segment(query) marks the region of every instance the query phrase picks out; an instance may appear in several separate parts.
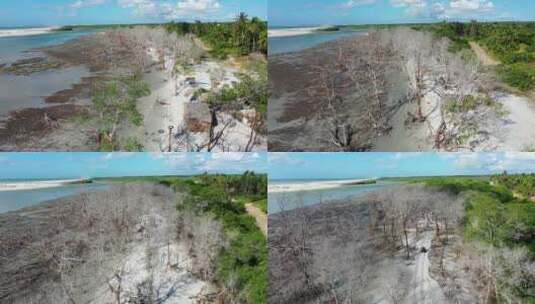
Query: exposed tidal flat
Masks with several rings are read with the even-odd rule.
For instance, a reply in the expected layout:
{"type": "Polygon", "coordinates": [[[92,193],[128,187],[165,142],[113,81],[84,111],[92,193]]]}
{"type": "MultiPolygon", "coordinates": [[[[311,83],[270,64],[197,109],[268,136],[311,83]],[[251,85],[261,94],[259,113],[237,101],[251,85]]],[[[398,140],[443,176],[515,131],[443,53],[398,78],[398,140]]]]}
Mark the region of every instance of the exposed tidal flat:
{"type": "Polygon", "coordinates": [[[325,27],[300,27],[296,28],[272,28],[269,30],[268,47],[268,54],[273,55],[300,51],[314,46],[320,44],[341,38],[357,36],[366,34],[368,30],[362,29],[363,30],[344,29],[344,28],[334,31],[327,31],[325,27]]]}
{"type": "Polygon", "coordinates": [[[15,28],[5,29],[0,28],[0,64],[12,63],[21,59],[27,59],[38,56],[42,54],[39,49],[44,47],[56,45],[100,31],[99,29],[74,29],[70,31],[60,31],[55,28],[35,28],[31,29],[23,28],[15,28]]]}

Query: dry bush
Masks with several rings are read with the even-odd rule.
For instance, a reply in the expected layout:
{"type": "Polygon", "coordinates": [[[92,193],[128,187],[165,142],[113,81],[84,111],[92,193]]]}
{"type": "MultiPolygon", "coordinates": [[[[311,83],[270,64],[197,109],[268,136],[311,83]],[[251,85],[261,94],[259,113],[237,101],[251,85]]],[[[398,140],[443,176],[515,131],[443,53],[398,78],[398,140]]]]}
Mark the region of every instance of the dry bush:
{"type": "Polygon", "coordinates": [[[450,234],[462,214],[462,202],[452,195],[420,185],[397,186],[370,193],[351,202],[332,202],[299,208],[289,211],[283,209],[290,204],[283,198],[281,212],[270,215],[268,240],[269,256],[269,277],[270,285],[268,295],[269,302],[276,303],[368,303],[373,290],[380,289],[382,297],[393,303],[402,303],[406,295],[407,280],[397,267],[392,275],[382,274],[394,280],[380,283],[376,281],[382,266],[381,262],[391,257],[414,257],[413,249],[409,243],[408,234],[418,233],[418,230],[433,230],[439,227],[437,234],[444,235],[447,227],[450,234]]]}
{"type": "Polygon", "coordinates": [[[198,215],[191,211],[183,211],[180,215],[178,227],[179,238],[183,241],[193,262],[189,267],[191,272],[199,276],[204,280],[211,281],[215,281],[216,275],[215,271],[216,269],[217,258],[221,249],[227,246],[227,244],[223,229],[222,224],[209,215],[198,215]]]}
{"type": "Polygon", "coordinates": [[[168,33],[164,28],[160,27],[153,28],[145,26],[136,26],[132,28],[116,28],[105,31],[102,36],[102,41],[106,48],[106,54],[107,60],[113,64],[123,58],[128,58],[128,63],[124,65],[133,69],[135,73],[141,73],[151,66],[155,63],[151,57],[152,52],[157,58],[157,63],[161,64],[163,69],[174,75],[176,64],[189,64],[199,60],[203,53],[201,49],[195,45],[191,36],[179,36],[174,33],[168,33]]]}
{"type": "MultiPolygon", "coordinates": [[[[168,227],[176,227],[175,194],[168,188],[152,184],[126,184],[105,190],[85,193],[53,203],[44,211],[40,211],[42,217],[35,219],[36,223],[29,222],[24,225],[29,228],[27,236],[28,240],[23,246],[9,252],[6,260],[14,265],[2,264],[0,277],[10,273],[10,268],[21,273],[19,277],[11,277],[11,283],[7,290],[3,290],[0,297],[11,303],[26,303],[30,300],[37,303],[78,303],[94,300],[94,291],[113,282],[120,276],[124,257],[129,253],[129,245],[135,241],[140,241],[140,235],[150,238],[152,242],[162,242],[176,237],[176,230],[168,227]],[[30,273],[24,269],[34,269],[30,273]]],[[[20,237],[20,233],[14,233],[13,237],[20,237]]]]}

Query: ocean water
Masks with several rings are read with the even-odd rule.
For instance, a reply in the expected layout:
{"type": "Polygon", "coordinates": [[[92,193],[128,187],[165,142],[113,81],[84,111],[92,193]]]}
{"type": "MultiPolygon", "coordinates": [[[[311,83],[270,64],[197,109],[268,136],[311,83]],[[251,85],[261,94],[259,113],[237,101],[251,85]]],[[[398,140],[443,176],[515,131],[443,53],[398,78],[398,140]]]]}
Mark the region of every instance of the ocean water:
{"type": "MultiPolygon", "coordinates": [[[[51,70],[37,73],[27,76],[19,76],[8,74],[0,74],[0,120],[5,119],[10,111],[33,107],[43,107],[51,105],[44,102],[44,98],[51,95],[56,92],[70,88],[74,84],[79,83],[82,77],[86,77],[90,75],[89,70],[83,66],[76,66],[60,70],[51,70]]],[[[42,56],[42,53],[37,50],[37,48],[61,44],[73,39],[98,32],[95,30],[74,30],[76,31],[56,32],[36,35],[7,37],[0,37],[0,64],[10,64],[18,60],[42,56]]]]}
{"type": "MultiPolygon", "coordinates": [[[[300,207],[309,206],[324,202],[356,198],[369,192],[387,188],[397,184],[393,182],[386,182],[380,180],[373,184],[342,186],[334,188],[311,190],[288,192],[268,192],[268,214],[276,213],[281,211],[294,209],[300,207]]],[[[269,180],[270,187],[277,184],[292,183],[296,183],[295,180],[269,180]]],[[[304,186],[308,181],[297,181],[299,183],[303,183],[304,186]]]]}
{"type": "Polygon", "coordinates": [[[281,37],[268,37],[268,55],[270,55],[300,51],[320,44],[338,39],[347,37],[363,35],[368,32],[365,30],[355,30],[343,29],[339,31],[325,32],[318,32],[304,35],[281,37]]]}
{"type": "Polygon", "coordinates": [[[40,52],[35,49],[43,47],[61,44],[73,39],[98,32],[99,30],[90,29],[92,30],[84,30],[62,31],[52,32],[44,34],[20,36],[0,37],[0,64],[11,63],[18,60],[40,56],[40,52]]]}
{"type": "Polygon", "coordinates": [[[27,207],[33,206],[48,201],[70,196],[80,193],[96,190],[103,190],[111,187],[105,183],[94,183],[84,184],[77,184],[51,188],[27,190],[7,191],[0,191],[0,213],[3,213],[16,210],[27,207]]]}

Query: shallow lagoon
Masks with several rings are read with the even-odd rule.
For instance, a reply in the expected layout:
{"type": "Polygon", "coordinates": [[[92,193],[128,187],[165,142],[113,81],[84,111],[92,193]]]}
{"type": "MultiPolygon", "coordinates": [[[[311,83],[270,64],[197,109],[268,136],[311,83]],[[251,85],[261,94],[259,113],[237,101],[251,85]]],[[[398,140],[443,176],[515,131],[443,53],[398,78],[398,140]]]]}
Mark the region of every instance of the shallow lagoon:
{"type": "MultiPolygon", "coordinates": [[[[44,98],[62,90],[68,89],[74,84],[79,83],[82,78],[90,75],[89,70],[83,66],[76,66],[63,69],[56,69],[37,73],[27,76],[20,76],[9,74],[0,74],[0,120],[5,119],[10,111],[18,110],[26,108],[43,107],[52,105],[44,103],[44,98]]],[[[73,30],[75,31],[57,32],[28,36],[6,37],[0,37],[0,64],[10,64],[18,60],[44,56],[37,48],[61,44],[73,39],[98,32],[95,30],[73,30]]]]}
{"type": "Polygon", "coordinates": [[[333,31],[319,32],[303,35],[280,37],[268,37],[268,54],[271,55],[300,51],[323,43],[342,38],[353,36],[358,36],[366,34],[367,30],[353,30],[343,29],[339,31],[333,31]]]}
{"type": "Polygon", "coordinates": [[[90,183],[86,184],[76,184],[63,186],[59,187],[28,190],[6,191],[0,191],[0,213],[3,213],[20,209],[40,204],[41,203],[90,191],[107,189],[109,185],[105,183],[90,183]]]}
{"type": "MultiPolygon", "coordinates": [[[[323,202],[352,199],[363,195],[369,192],[387,188],[399,184],[394,182],[387,182],[379,180],[374,184],[354,185],[325,189],[288,192],[270,192],[268,195],[268,213],[275,213],[286,210],[290,210],[298,207],[311,206],[323,202]]],[[[285,181],[269,180],[270,185],[281,183],[295,183],[295,181],[285,181]]]]}

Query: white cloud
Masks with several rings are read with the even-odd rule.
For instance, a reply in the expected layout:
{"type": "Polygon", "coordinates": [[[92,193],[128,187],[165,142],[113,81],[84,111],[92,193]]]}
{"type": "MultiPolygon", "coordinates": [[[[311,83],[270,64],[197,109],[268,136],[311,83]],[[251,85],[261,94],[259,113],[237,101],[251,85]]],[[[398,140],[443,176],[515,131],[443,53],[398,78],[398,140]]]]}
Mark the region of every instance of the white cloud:
{"type": "Polygon", "coordinates": [[[523,153],[509,152],[507,153],[459,153],[445,154],[443,157],[449,161],[451,161],[454,166],[461,169],[470,170],[476,170],[481,172],[494,173],[498,173],[505,170],[512,172],[535,172],[535,154],[531,153],[523,153]]]}
{"type": "Polygon", "coordinates": [[[177,8],[181,10],[187,11],[191,11],[202,12],[212,10],[216,10],[220,8],[220,4],[218,0],[182,0],[184,1],[179,1],[177,4],[177,8]]]}
{"type": "Polygon", "coordinates": [[[295,157],[299,155],[299,153],[295,154],[291,153],[279,152],[271,152],[273,153],[269,153],[269,157],[268,160],[269,164],[282,165],[300,165],[305,163],[306,162],[302,159],[295,157]]]}
{"type": "Polygon", "coordinates": [[[77,9],[87,7],[96,6],[104,4],[107,1],[105,0],[77,0],[69,5],[69,7],[73,9],[77,9]]]}
{"type": "Polygon", "coordinates": [[[481,17],[491,17],[491,13],[495,10],[495,6],[491,0],[451,0],[445,4],[438,2],[435,3],[431,12],[431,15],[437,18],[444,19],[469,19],[481,17]]]}
{"type": "Polygon", "coordinates": [[[190,0],[168,1],[146,0],[118,0],[119,5],[124,8],[133,8],[135,15],[153,18],[162,18],[168,20],[178,19],[182,18],[193,19],[203,15],[219,11],[221,7],[219,0],[190,0]]]}
{"type": "Polygon", "coordinates": [[[391,4],[396,7],[409,7],[422,8],[427,6],[427,4],[426,0],[391,0],[391,4]]]}
{"type": "Polygon", "coordinates": [[[340,5],[343,8],[352,8],[354,7],[366,5],[370,5],[376,3],[376,0],[348,0],[348,1],[340,5]]]}
{"type": "Polygon", "coordinates": [[[405,12],[410,15],[412,16],[421,15],[425,13],[428,8],[428,4],[427,0],[391,0],[391,4],[395,7],[405,8],[405,12]]]}
{"type": "Polygon", "coordinates": [[[452,0],[450,3],[450,7],[455,10],[464,11],[482,11],[491,10],[494,8],[494,4],[489,0],[452,0]]]}
{"type": "Polygon", "coordinates": [[[164,166],[174,169],[177,172],[207,172],[214,173],[218,172],[239,173],[248,170],[259,172],[265,172],[267,169],[266,153],[252,153],[231,152],[227,153],[155,153],[151,154],[153,159],[163,162],[164,166]]]}
{"type": "Polygon", "coordinates": [[[405,13],[412,16],[421,16],[439,19],[469,19],[481,17],[489,17],[489,14],[496,10],[492,0],[390,0],[391,5],[398,8],[405,8],[405,13]]]}

